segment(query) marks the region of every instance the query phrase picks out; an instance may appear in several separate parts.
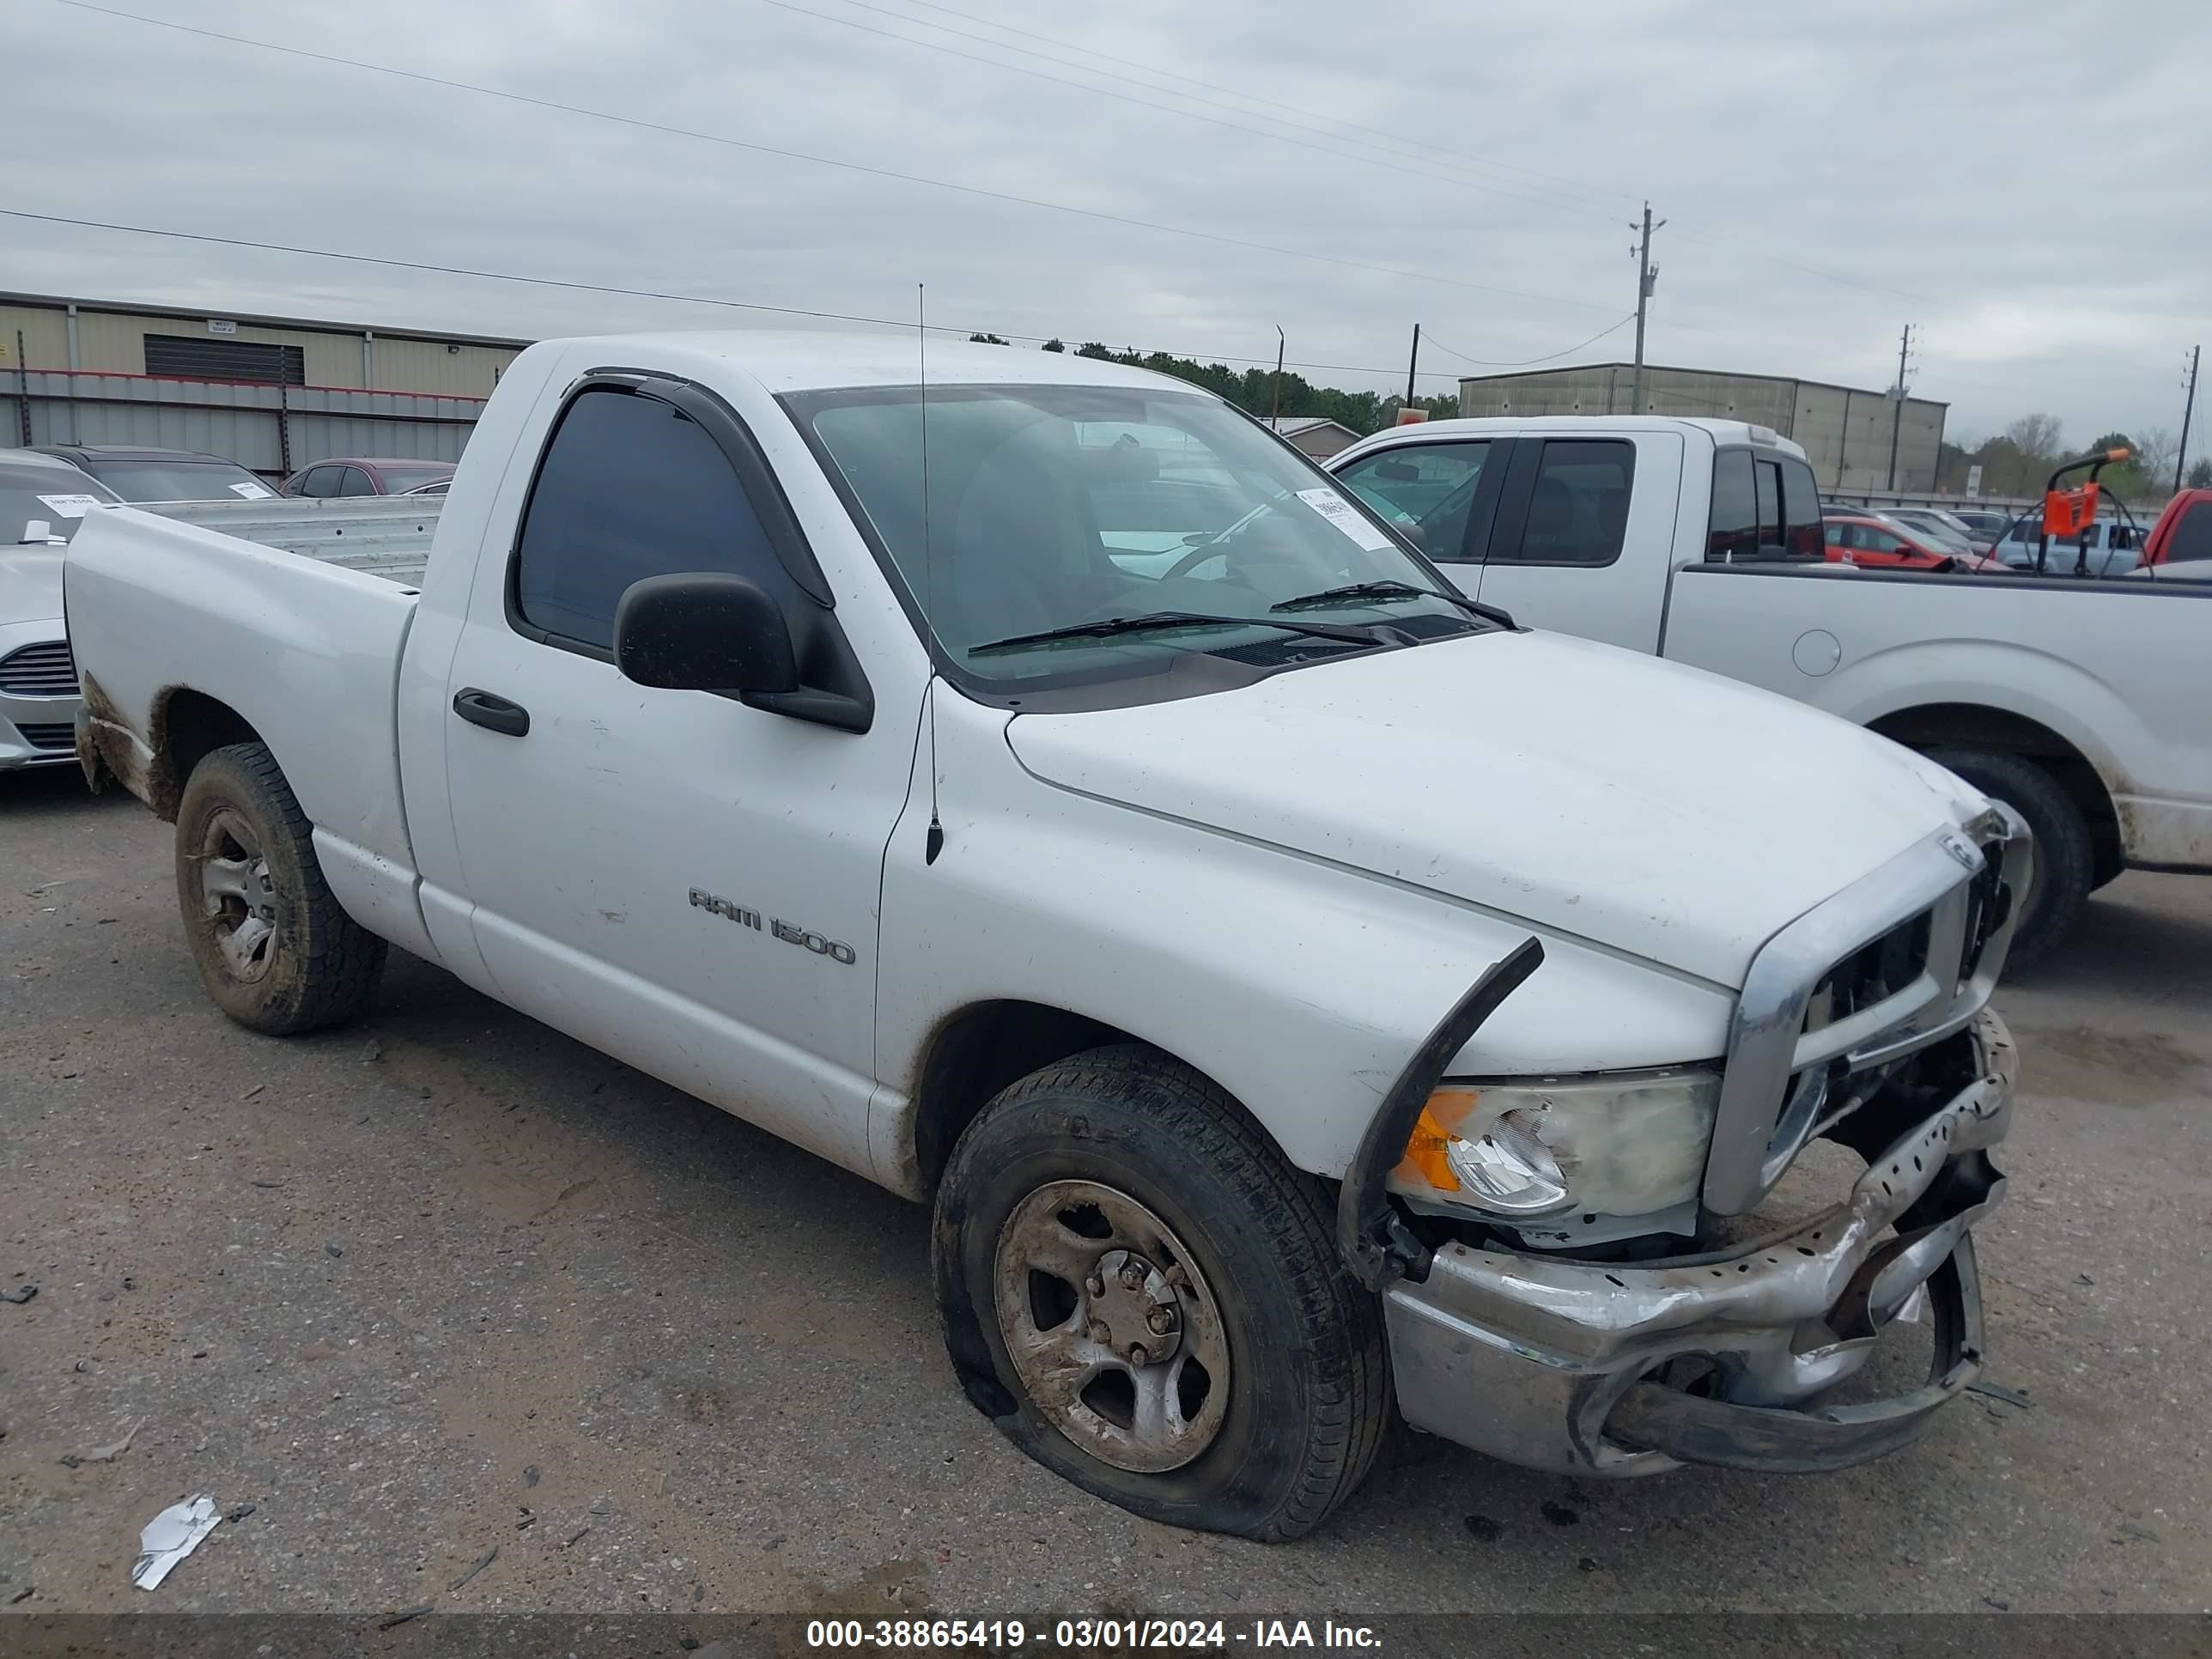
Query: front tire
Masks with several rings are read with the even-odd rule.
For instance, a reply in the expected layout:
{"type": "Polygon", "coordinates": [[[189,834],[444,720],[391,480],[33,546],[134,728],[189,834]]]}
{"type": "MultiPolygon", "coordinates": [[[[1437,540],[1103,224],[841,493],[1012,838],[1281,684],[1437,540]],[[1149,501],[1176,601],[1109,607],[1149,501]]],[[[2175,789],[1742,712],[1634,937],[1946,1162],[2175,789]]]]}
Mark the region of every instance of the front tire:
{"type": "Polygon", "coordinates": [[[2008,961],[2010,965],[2027,966],[2046,953],[2070,929],[2095,881],[2096,858],[2093,839],[2082,812],[2049,771],[2029,758],[2003,751],[1961,748],[1929,750],[1928,757],[1953,771],[1987,795],[2014,808],[2026,822],[2033,837],[2034,872],[2014,934],[2008,961]]]}
{"type": "Polygon", "coordinates": [[[1274,1541],[1310,1531],[1354,1490],[1372,1462],[1388,1415],[1387,1373],[1378,1300],[1351,1282],[1337,1258],[1320,1182],[1293,1168],[1235,1102],[1191,1069],[1139,1044],[1094,1049],[1030,1073],[994,1098],[956,1145],[937,1196],[932,1255],[951,1359],[968,1395],[1023,1451],[1083,1488],[1156,1522],[1274,1541]]]}
{"type": "Polygon", "coordinates": [[[311,826],[268,748],[257,741],[212,750],[195,766],[182,794],[176,822],[176,880],[185,938],[210,997],[228,1018],[255,1030],[275,1036],[297,1035],[352,1018],[374,997],[386,956],[386,944],[353,921],[330,892],[313,851],[311,826]]]}

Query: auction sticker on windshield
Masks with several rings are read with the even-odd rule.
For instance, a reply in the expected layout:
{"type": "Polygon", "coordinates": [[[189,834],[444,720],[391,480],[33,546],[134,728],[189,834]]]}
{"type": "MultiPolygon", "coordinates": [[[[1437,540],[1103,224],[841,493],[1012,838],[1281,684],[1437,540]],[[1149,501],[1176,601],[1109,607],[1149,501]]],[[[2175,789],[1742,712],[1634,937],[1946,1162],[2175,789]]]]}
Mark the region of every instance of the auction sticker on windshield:
{"type": "Polygon", "coordinates": [[[1296,491],[1300,498],[1365,551],[1387,551],[1395,546],[1389,538],[1335,491],[1326,488],[1314,488],[1296,491]]]}
{"type": "Polygon", "coordinates": [[[36,498],[63,518],[82,519],[91,507],[100,504],[99,498],[89,495],[64,494],[61,495],[40,495],[36,498]]]}
{"type": "Polygon", "coordinates": [[[228,487],[233,492],[246,499],[260,499],[272,497],[276,493],[259,484],[249,482],[233,483],[228,487]]]}

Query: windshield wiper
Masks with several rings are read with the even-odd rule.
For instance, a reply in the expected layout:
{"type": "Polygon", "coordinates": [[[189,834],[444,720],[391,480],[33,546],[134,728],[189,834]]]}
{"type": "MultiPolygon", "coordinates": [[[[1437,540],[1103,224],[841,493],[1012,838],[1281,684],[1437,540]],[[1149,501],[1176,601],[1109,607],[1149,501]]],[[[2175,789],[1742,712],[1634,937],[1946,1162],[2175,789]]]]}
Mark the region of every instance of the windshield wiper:
{"type": "Polygon", "coordinates": [[[1004,638],[969,648],[969,656],[1043,642],[1085,637],[1105,637],[1136,632],[1203,626],[1270,628],[1365,646],[1395,642],[1368,627],[1287,620],[1274,617],[1245,617],[1177,611],[1108,618],[1004,638]]]}
{"type": "Polygon", "coordinates": [[[1357,601],[1425,598],[1438,599],[1455,605],[1469,614],[1505,627],[1516,626],[1509,614],[1495,607],[1486,606],[1455,593],[1388,579],[1354,583],[1292,598],[1270,605],[1270,612],[1280,612],[1357,601]]]}

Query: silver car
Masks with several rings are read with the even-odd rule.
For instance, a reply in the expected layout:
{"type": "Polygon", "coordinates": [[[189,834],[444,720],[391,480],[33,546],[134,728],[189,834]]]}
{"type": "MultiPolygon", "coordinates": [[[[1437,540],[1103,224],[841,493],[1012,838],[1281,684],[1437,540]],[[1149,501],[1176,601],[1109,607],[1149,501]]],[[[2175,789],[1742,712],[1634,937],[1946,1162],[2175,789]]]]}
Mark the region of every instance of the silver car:
{"type": "Polygon", "coordinates": [[[74,723],[80,692],[62,618],[64,550],[91,508],[120,501],[116,493],[67,461],[22,450],[0,448],[0,770],[74,762],[74,723]]]}

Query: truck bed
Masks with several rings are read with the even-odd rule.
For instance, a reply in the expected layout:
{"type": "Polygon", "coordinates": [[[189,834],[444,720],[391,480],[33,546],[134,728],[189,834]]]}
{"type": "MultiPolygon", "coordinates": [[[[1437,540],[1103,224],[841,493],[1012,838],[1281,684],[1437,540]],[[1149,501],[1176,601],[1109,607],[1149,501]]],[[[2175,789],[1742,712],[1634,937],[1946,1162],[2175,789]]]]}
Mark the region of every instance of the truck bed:
{"type": "Polygon", "coordinates": [[[251,501],[185,502],[149,505],[144,510],[159,516],[382,578],[418,590],[443,497],[339,497],[326,501],[276,496],[251,501]]]}
{"type": "Polygon", "coordinates": [[[391,937],[413,941],[420,927],[385,909],[411,907],[412,848],[403,806],[396,720],[400,663],[414,621],[439,503],[412,499],[278,500],[95,508],[70,545],[64,568],[64,599],[71,641],[84,671],[80,751],[164,816],[173,815],[185,780],[161,757],[165,733],[213,732],[201,743],[257,737],[270,749],[310,821],[326,878],[348,908],[391,937]]]}
{"type": "Polygon", "coordinates": [[[2212,583],[1851,569],[1832,564],[1697,563],[1680,568],[1671,589],[1662,654],[1795,697],[1865,726],[1904,711],[1947,704],[1994,705],[2060,734],[2097,769],[2113,799],[2131,861],[2150,867],[2212,869],[2212,750],[2202,737],[2212,696],[2212,583]]]}

